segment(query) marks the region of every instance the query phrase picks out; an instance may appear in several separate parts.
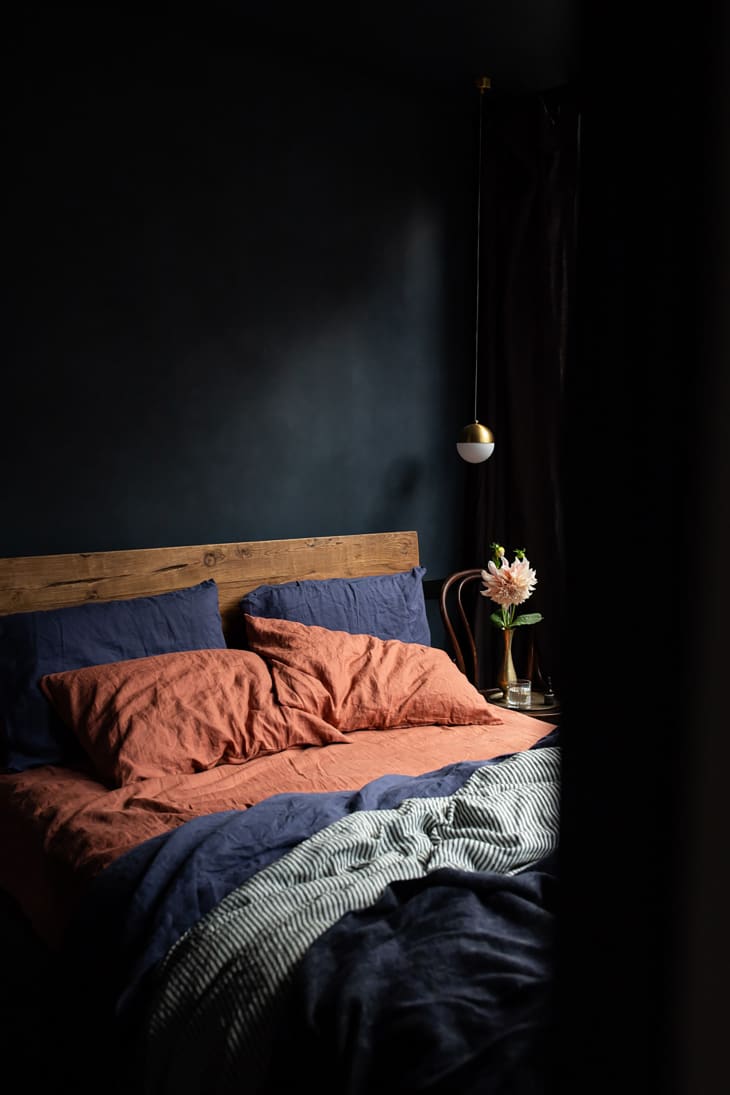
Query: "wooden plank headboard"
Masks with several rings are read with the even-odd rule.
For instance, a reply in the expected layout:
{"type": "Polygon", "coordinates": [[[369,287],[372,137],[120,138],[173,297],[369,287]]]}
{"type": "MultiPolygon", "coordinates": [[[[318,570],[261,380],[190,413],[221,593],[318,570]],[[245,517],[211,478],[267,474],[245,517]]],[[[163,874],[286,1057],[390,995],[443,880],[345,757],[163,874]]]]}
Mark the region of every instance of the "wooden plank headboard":
{"type": "Polygon", "coordinates": [[[0,614],[64,607],[94,601],[106,601],[156,594],[193,585],[210,578],[216,580],[224,632],[230,645],[238,645],[243,626],[238,602],[244,594],[262,583],[276,584],[297,579],[317,579],[335,577],[356,577],[404,571],[420,564],[417,532],[399,532],[110,551],[103,552],[0,558],[0,614]]]}

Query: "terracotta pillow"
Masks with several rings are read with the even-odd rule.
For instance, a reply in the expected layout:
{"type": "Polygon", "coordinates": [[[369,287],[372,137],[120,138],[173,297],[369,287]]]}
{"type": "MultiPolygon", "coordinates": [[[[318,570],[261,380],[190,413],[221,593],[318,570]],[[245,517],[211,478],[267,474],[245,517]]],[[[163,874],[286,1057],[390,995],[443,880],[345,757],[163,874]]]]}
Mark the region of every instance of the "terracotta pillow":
{"type": "Polygon", "coordinates": [[[377,729],[429,724],[446,725],[500,725],[503,720],[442,649],[396,640],[383,640],[372,635],[348,633],[286,620],[245,615],[249,647],[269,662],[277,698],[281,705],[318,716],[343,732],[366,728],[377,729]]]}
{"type": "Polygon", "coordinates": [[[258,755],[275,753],[292,746],[308,746],[345,741],[341,734],[323,719],[300,710],[284,709],[275,700],[271,675],[265,662],[256,653],[225,648],[172,653],[98,665],[43,676],[40,687],[61,718],[74,731],[102,779],[113,786],[176,773],[192,773],[228,763],[241,763],[258,755]]]}

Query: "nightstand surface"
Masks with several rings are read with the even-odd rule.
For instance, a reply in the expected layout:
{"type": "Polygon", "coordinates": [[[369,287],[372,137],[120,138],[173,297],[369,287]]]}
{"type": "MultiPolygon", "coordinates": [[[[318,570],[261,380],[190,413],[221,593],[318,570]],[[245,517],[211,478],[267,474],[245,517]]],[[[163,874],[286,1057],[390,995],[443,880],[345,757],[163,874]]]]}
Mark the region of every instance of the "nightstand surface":
{"type": "Polygon", "coordinates": [[[503,698],[503,692],[499,687],[490,689],[480,689],[480,691],[490,703],[508,710],[519,711],[532,717],[545,719],[552,722],[557,720],[560,714],[561,708],[558,700],[551,704],[544,704],[543,699],[543,692],[533,690],[531,706],[527,708],[509,708],[503,698]]]}

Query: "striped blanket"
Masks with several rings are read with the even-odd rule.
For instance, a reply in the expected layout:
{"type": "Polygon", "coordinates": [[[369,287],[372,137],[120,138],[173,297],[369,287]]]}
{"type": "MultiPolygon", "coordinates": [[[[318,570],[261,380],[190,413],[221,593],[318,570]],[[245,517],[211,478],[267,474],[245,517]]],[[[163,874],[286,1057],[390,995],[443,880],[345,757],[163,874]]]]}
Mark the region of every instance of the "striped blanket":
{"type": "MultiPolygon", "coordinates": [[[[283,1086],[293,1082],[282,1062],[282,1030],[302,1020],[291,1013],[293,999],[317,990],[319,1003],[344,990],[326,941],[348,955],[374,931],[381,936],[386,917],[391,947],[409,948],[409,935],[398,933],[393,905],[417,899],[422,910],[413,923],[418,953],[431,955],[427,972],[451,992],[464,974],[465,947],[471,938],[487,940],[472,956],[476,967],[491,946],[483,924],[499,921],[501,934],[536,952],[548,945],[544,937],[530,941],[530,916],[546,922],[532,875],[557,847],[559,810],[559,749],[551,747],[511,755],[498,763],[480,765],[458,791],[438,797],[408,798],[395,809],[360,810],[341,817],[238,886],[175,942],[156,972],[144,1030],[144,1089],[156,1095],[213,1091],[223,1095],[288,1089],[270,1084],[277,1071],[283,1086]],[[452,908],[444,904],[437,918],[430,914],[454,892],[460,895],[453,909],[463,929],[453,932],[452,908]],[[301,979],[315,964],[315,981],[305,984],[301,979]]],[[[346,987],[351,1015],[378,1000],[409,992],[410,975],[423,982],[424,970],[411,961],[388,992],[387,970],[373,970],[368,957],[350,967],[346,987]]],[[[454,1063],[438,1047],[436,1067],[445,1077],[443,1088],[429,1085],[428,1091],[448,1091],[454,1077],[461,1074],[459,1092],[469,1090],[468,1073],[480,1050],[457,1048],[454,1063]]],[[[343,1079],[341,1063],[331,1090],[367,1092],[376,1073],[361,1060],[359,1078],[343,1079]]],[[[416,1071],[405,1055],[399,1066],[386,1066],[400,1090],[417,1090],[416,1071]]],[[[415,1047],[436,1036],[428,1007],[415,1027],[415,1047]]],[[[450,1040],[440,1011],[438,1043],[450,1040]]],[[[490,1044],[500,1041],[494,1030],[484,1034],[490,1044]]],[[[352,1025],[343,1042],[354,1039],[352,1025]]],[[[388,1090],[381,1077],[379,1091],[388,1090]]]]}

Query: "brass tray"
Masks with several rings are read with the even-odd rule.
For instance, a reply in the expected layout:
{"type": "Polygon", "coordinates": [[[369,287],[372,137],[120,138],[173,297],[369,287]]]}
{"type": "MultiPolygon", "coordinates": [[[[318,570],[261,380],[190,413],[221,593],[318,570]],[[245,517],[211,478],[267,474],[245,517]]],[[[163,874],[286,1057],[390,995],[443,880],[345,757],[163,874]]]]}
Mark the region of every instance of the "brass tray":
{"type": "Polygon", "coordinates": [[[532,690],[530,707],[509,707],[505,701],[503,691],[498,688],[480,690],[489,702],[506,709],[533,715],[548,715],[560,713],[560,705],[557,699],[553,702],[548,704],[544,703],[544,692],[532,690]]]}

